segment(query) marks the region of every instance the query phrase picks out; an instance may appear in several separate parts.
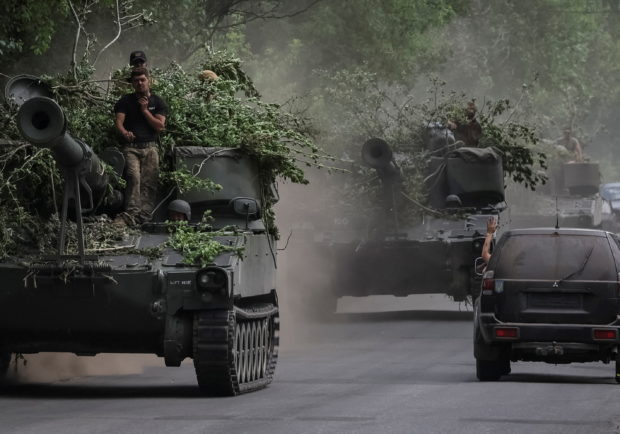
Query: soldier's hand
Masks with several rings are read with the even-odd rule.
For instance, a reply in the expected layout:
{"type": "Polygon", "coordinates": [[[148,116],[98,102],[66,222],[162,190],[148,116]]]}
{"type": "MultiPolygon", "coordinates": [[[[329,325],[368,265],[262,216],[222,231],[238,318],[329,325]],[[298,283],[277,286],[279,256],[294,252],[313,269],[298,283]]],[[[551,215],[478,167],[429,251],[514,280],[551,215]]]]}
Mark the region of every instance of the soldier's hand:
{"type": "Polygon", "coordinates": [[[497,219],[494,217],[489,217],[487,221],[487,234],[494,234],[497,229],[498,224],[497,223],[497,219]]]}
{"type": "Polygon", "coordinates": [[[133,141],[135,138],[135,136],[133,132],[129,131],[125,131],[124,134],[125,139],[129,142],[133,142],[133,141]]]}
{"type": "Polygon", "coordinates": [[[148,110],[148,98],[145,96],[143,96],[138,99],[138,102],[142,111],[148,110]]]}

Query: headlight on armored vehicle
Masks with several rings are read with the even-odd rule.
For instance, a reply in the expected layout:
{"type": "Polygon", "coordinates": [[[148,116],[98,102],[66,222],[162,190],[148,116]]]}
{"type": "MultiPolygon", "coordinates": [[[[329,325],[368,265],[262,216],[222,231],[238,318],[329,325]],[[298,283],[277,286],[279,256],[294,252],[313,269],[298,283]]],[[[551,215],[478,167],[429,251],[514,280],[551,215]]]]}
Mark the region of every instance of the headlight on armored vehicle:
{"type": "Polygon", "coordinates": [[[228,279],[225,271],[218,269],[208,269],[199,270],[196,276],[196,284],[198,292],[206,292],[214,294],[218,293],[225,294],[227,290],[227,283],[228,279]]]}

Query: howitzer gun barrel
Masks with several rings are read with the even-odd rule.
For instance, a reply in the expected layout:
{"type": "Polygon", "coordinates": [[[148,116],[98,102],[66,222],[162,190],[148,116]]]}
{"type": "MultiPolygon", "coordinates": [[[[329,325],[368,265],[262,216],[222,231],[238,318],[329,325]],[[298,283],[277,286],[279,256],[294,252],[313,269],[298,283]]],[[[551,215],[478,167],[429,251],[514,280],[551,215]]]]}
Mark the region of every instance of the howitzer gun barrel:
{"type": "Polygon", "coordinates": [[[389,145],[383,139],[375,138],[371,138],[364,143],[361,154],[363,162],[368,166],[375,169],[380,178],[385,182],[392,182],[400,177],[400,171],[394,161],[392,151],[389,145]]]}
{"type": "Polygon", "coordinates": [[[102,190],[107,184],[107,177],[103,163],[88,145],[70,135],[66,130],[66,118],[62,109],[57,102],[50,98],[44,97],[33,97],[24,102],[19,109],[17,116],[17,125],[24,139],[36,146],[42,146],[50,148],[56,161],[62,168],[69,169],[79,168],[82,176],[92,190],[102,190]]]}
{"type": "MultiPolygon", "coordinates": [[[[387,223],[391,227],[391,232],[399,233],[399,223],[397,206],[398,202],[397,197],[401,187],[401,172],[394,160],[392,151],[387,142],[382,139],[376,138],[371,138],[365,142],[362,148],[361,156],[364,163],[368,166],[374,169],[381,180],[383,203],[385,217],[389,216],[393,217],[393,224],[387,223]]],[[[392,219],[386,218],[382,220],[387,222],[392,219]]]]}

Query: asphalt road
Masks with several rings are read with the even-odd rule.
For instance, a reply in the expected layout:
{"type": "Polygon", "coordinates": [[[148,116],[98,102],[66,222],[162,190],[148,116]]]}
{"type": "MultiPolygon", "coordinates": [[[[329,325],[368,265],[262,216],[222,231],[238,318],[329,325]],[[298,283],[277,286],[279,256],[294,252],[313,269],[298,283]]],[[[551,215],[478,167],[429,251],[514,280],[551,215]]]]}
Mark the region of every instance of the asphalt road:
{"type": "MultiPolygon", "coordinates": [[[[613,366],[601,364],[578,364],[563,366],[528,363],[513,364],[513,374],[497,383],[481,383],[476,380],[471,338],[471,314],[452,310],[448,312],[429,311],[364,314],[340,314],[335,321],[301,323],[298,318],[284,317],[282,326],[290,329],[284,333],[279,364],[274,382],[265,390],[233,398],[206,398],[198,396],[192,364],[186,363],[180,368],[153,367],[151,359],[135,373],[108,375],[116,369],[110,366],[107,375],[76,376],[16,383],[0,391],[0,433],[253,433],[497,433],[620,433],[620,387],[613,379],[613,366]]],[[[351,311],[351,306],[341,306],[341,311],[351,311]]]]}

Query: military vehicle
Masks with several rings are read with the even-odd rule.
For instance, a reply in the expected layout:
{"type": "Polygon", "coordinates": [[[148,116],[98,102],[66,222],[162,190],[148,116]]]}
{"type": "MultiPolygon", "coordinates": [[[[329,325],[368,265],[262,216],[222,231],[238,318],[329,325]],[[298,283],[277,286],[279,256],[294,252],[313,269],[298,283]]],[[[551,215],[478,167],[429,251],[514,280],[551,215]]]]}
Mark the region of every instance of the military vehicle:
{"type": "MultiPolygon", "coordinates": [[[[193,191],[177,197],[190,203],[192,218],[188,225],[196,225],[207,210],[214,218],[213,229],[228,228],[215,238],[222,244],[243,252],[239,255],[232,251],[221,254],[206,267],[187,265],[181,253],[166,246],[171,231],[166,223],[165,205],[175,197],[163,199],[152,221],[129,235],[117,249],[86,250],[83,235],[90,219],[113,206],[115,201],[105,201],[110,185],[102,160],[89,146],[68,133],[63,111],[35,78],[18,77],[7,84],[6,99],[20,106],[17,116],[18,126],[24,138],[34,145],[49,147],[65,180],[57,253],[48,257],[35,250],[23,256],[0,262],[0,347],[2,375],[6,373],[12,355],[45,352],[67,352],[83,355],[102,353],[150,353],[163,357],[166,366],[180,366],[184,359],[192,357],[200,390],[207,394],[234,395],[263,388],[272,381],[277,358],[279,325],[278,302],[275,286],[276,249],[263,221],[258,168],[250,159],[234,149],[177,147],[174,165],[191,169],[195,176],[208,178],[223,186],[220,192],[193,191]],[[77,250],[71,254],[66,251],[67,231],[72,219],[77,227],[77,250]],[[156,257],[147,254],[147,248],[163,246],[163,254],[156,257]]],[[[117,151],[104,151],[107,162],[122,172],[122,154],[117,151]]]]}
{"type": "Polygon", "coordinates": [[[620,231],[620,183],[610,183],[602,184],[599,188],[599,194],[603,202],[602,210],[603,220],[601,225],[603,230],[616,233],[620,231]]]}
{"type": "Polygon", "coordinates": [[[608,226],[608,222],[613,218],[611,210],[607,210],[599,193],[600,175],[598,163],[590,162],[579,163],[571,162],[570,163],[554,164],[549,169],[549,181],[544,185],[539,187],[536,192],[517,190],[514,195],[509,195],[511,205],[509,223],[511,228],[520,228],[550,226],[569,227],[591,229],[595,229],[608,226]]]}
{"type": "Polygon", "coordinates": [[[375,212],[369,209],[364,210],[367,230],[355,239],[326,236],[321,243],[335,268],[330,286],[332,297],[382,295],[406,296],[411,294],[438,293],[447,294],[456,301],[465,301],[479,292],[480,276],[475,270],[476,260],[480,257],[489,217],[498,218],[505,207],[501,158],[491,148],[456,148],[452,137],[446,140],[447,129],[432,126],[427,146],[436,151],[447,146],[453,150],[428,158],[425,185],[429,206],[416,202],[420,218],[406,220],[403,212],[405,203],[414,199],[405,197],[402,186],[402,176],[398,161],[408,156],[395,155],[384,140],[376,138],[368,140],[362,147],[362,161],[375,171],[381,182],[381,203],[376,203],[375,212]]]}

